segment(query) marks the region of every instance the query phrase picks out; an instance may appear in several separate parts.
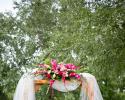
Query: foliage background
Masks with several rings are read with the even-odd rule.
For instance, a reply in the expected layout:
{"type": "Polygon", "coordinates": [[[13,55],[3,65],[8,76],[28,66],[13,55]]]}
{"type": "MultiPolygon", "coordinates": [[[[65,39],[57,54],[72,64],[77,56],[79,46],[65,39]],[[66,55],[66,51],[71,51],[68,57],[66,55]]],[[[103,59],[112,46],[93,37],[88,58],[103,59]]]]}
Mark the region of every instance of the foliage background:
{"type": "MultiPolygon", "coordinates": [[[[98,0],[91,2],[86,1],[82,0],[23,0],[20,2],[14,2],[14,9],[18,10],[16,16],[13,16],[11,12],[4,13],[0,13],[0,67],[0,100],[11,100],[16,87],[18,81],[23,73],[33,69],[35,64],[45,61],[47,59],[57,59],[60,63],[60,61],[73,63],[83,68],[82,72],[85,71],[89,72],[96,76],[103,96],[104,100],[125,100],[125,37],[125,4],[124,0],[104,0],[102,1],[98,0]]],[[[65,100],[77,100],[79,95],[79,89],[71,93],[67,93],[61,94],[56,91],[55,90],[53,100],[62,100],[62,98],[65,100]]],[[[38,100],[49,100],[51,93],[44,98],[43,96],[46,90],[46,86],[44,86],[39,93],[36,93],[38,100]]]]}

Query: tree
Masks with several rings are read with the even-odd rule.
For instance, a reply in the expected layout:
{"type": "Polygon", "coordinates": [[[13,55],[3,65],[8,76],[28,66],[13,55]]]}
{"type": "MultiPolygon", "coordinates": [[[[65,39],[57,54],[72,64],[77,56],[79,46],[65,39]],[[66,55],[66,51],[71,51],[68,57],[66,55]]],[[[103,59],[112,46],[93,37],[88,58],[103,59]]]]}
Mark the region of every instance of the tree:
{"type": "MultiPolygon", "coordinates": [[[[87,68],[87,71],[95,75],[101,88],[103,95],[104,99],[109,100],[121,100],[125,97],[124,92],[124,82],[125,78],[124,71],[124,64],[125,56],[124,58],[125,38],[125,20],[124,16],[125,14],[124,1],[120,0],[121,1],[107,1],[109,0],[101,1],[96,1],[92,3],[88,3],[82,0],[39,0],[25,1],[23,0],[20,4],[16,3],[16,8],[19,10],[15,19],[13,26],[8,23],[3,27],[10,31],[16,27],[16,28],[13,32],[16,34],[18,34],[14,43],[10,41],[6,43],[11,43],[14,48],[15,48],[17,57],[16,60],[18,66],[25,66],[26,69],[31,67],[32,64],[42,62],[48,58],[56,59],[59,61],[69,62],[73,63],[82,67],[84,72],[87,68]],[[41,54],[37,53],[39,57],[33,56],[33,55],[38,50],[41,54]],[[31,40],[25,41],[26,34],[31,40]],[[20,49],[17,47],[17,43],[20,43],[21,48],[20,49]],[[27,48],[25,52],[22,52],[24,47],[27,48]],[[14,28],[7,28],[11,26],[14,28]]],[[[76,93],[70,94],[73,100],[78,94],[78,92],[76,93]]],[[[57,96],[53,99],[58,100],[62,98],[57,96]]],[[[66,93],[65,95],[64,93],[63,98],[67,99],[66,93]]],[[[37,98],[41,99],[39,93],[37,98]]],[[[8,22],[8,19],[5,19],[5,22],[8,22]]],[[[9,22],[12,17],[9,17],[9,22]]],[[[23,71],[20,68],[19,71],[23,71]]],[[[45,90],[43,89],[41,92],[45,90]]]]}
{"type": "Polygon", "coordinates": [[[9,13],[3,14],[1,12],[0,17],[0,28],[1,26],[0,33],[0,67],[0,74],[1,72],[0,79],[0,91],[2,95],[1,94],[2,99],[6,100],[7,98],[11,100],[13,96],[15,89],[15,88],[20,77],[28,68],[25,68],[33,61],[33,57],[35,57],[34,53],[37,51],[36,39],[34,38],[29,37],[27,34],[22,34],[23,32],[21,29],[21,23],[9,13]],[[15,19],[17,20],[14,20],[15,19]],[[6,98],[3,98],[4,97],[6,98]]]}

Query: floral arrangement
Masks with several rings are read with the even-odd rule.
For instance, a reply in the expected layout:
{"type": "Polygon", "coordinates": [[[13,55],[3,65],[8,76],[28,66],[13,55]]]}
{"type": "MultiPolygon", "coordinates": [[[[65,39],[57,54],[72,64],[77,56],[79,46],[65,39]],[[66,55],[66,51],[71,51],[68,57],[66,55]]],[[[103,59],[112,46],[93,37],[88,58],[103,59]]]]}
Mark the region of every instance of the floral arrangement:
{"type": "Polygon", "coordinates": [[[51,60],[50,64],[38,64],[39,68],[34,74],[37,75],[43,75],[46,80],[47,78],[50,82],[50,86],[51,85],[53,84],[55,80],[63,80],[61,81],[65,82],[65,80],[69,80],[73,78],[78,79],[79,81],[80,77],[80,76],[77,72],[77,71],[79,68],[80,67],[73,65],[75,64],[67,63],[69,64],[61,63],[57,63],[57,61],[55,60],[51,60]]]}

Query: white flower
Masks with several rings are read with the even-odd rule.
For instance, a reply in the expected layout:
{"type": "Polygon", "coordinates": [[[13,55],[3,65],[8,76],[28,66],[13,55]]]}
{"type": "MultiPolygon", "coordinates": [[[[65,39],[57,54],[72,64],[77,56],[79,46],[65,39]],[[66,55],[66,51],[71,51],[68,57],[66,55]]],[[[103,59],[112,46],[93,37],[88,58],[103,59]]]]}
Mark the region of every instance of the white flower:
{"type": "Polygon", "coordinates": [[[51,72],[51,70],[48,70],[48,74],[52,73],[51,72]]]}
{"type": "Polygon", "coordinates": [[[54,73],[52,77],[54,79],[56,76],[54,73]]]}

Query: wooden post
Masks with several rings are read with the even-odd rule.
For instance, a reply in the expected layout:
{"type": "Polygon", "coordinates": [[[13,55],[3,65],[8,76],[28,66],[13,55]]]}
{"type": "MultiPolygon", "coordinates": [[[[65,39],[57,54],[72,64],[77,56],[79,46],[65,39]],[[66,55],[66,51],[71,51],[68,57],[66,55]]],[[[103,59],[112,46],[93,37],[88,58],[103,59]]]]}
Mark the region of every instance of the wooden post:
{"type": "Polygon", "coordinates": [[[34,81],[35,85],[35,92],[39,91],[39,90],[41,86],[41,85],[48,84],[49,84],[49,81],[47,80],[36,80],[34,81]]]}

